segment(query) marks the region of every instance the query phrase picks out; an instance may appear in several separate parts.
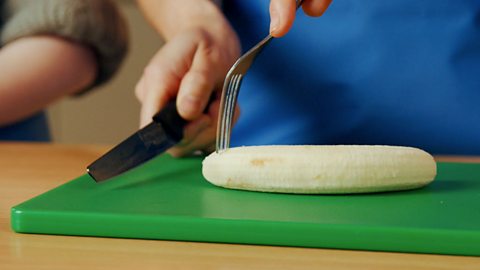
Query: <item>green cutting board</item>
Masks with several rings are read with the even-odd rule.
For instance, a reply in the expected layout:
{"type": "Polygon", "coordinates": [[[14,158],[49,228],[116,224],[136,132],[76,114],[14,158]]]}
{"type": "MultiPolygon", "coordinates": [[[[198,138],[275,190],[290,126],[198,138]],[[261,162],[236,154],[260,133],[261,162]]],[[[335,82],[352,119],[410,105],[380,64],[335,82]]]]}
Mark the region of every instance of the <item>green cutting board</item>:
{"type": "Polygon", "coordinates": [[[163,155],[113,180],[98,184],[85,175],[12,208],[11,217],[12,228],[15,232],[70,235],[198,241],[331,248],[468,255],[480,255],[480,164],[439,163],[437,180],[426,188],[409,191],[356,195],[300,195],[265,193],[224,189],[208,184],[201,175],[201,158],[174,159],[167,155],[163,155]]]}

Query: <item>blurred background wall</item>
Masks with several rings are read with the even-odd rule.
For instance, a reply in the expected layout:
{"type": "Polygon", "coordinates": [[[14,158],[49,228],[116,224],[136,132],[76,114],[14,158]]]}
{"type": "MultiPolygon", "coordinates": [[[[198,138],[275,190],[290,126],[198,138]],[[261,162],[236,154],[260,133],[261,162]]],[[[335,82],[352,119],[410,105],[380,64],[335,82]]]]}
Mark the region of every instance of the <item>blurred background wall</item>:
{"type": "Polygon", "coordinates": [[[129,53],[121,69],[109,83],[82,97],[76,98],[67,98],[56,104],[49,109],[50,124],[54,141],[62,143],[86,143],[113,144],[119,142],[139,127],[139,104],[135,97],[134,91],[135,85],[142,73],[143,69],[162,43],[159,37],[142,16],[133,0],[116,0],[128,22],[130,37],[130,48],[129,53]]]}

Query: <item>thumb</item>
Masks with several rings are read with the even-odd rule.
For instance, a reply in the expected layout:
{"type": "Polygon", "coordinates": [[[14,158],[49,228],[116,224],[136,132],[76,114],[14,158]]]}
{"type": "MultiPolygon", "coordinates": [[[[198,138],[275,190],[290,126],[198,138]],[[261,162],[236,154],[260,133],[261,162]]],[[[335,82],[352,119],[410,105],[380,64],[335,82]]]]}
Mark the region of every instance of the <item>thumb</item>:
{"type": "Polygon", "coordinates": [[[289,31],[292,26],[295,17],[296,5],[296,0],[270,0],[270,16],[271,20],[270,27],[270,34],[275,37],[280,37],[285,35],[289,31]]]}

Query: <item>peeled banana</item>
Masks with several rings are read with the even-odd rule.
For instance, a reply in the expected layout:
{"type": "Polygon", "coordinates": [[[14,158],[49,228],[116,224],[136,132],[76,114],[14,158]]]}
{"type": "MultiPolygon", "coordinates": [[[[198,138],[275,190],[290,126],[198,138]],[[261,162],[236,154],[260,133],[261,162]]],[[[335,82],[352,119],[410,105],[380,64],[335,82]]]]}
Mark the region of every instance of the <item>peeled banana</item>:
{"type": "Polygon", "coordinates": [[[296,193],[314,193],[325,194],[374,192],[413,189],[427,185],[434,180],[436,173],[436,164],[432,156],[426,152],[417,148],[393,146],[343,145],[328,146],[298,145],[277,145],[273,146],[254,146],[230,148],[220,153],[213,153],[206,157],[203,162],[202,173],[207,180],[215,185],[227,188],[269,192],[296,193]]]}

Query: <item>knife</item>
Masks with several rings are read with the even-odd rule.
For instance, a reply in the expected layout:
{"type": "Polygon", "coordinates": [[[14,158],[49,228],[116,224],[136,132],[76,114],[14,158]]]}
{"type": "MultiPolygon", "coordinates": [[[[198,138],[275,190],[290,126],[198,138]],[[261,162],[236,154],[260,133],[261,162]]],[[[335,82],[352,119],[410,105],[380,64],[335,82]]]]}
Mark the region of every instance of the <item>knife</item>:
{"type": "Polygon", "coordinates": [[[183,136],[183,129],[188,122],[180,116],[176,108],[176,100],[168,102],[164,108],[154,115],[150,124],[139,130],[116,146],[87,167],[88,174],[97,182],[102,182],[129,170],[147,161],[164,152],[182,140],[183,136]]]}

